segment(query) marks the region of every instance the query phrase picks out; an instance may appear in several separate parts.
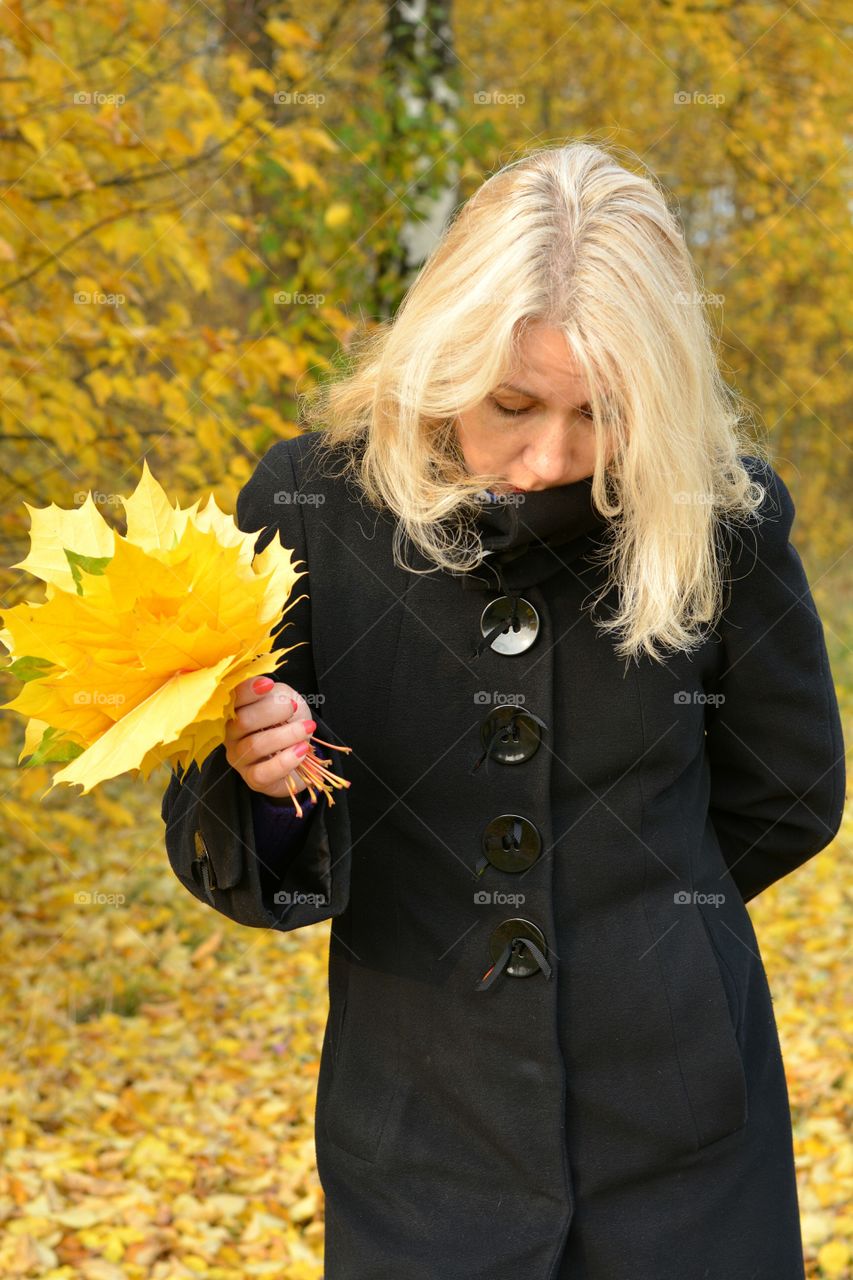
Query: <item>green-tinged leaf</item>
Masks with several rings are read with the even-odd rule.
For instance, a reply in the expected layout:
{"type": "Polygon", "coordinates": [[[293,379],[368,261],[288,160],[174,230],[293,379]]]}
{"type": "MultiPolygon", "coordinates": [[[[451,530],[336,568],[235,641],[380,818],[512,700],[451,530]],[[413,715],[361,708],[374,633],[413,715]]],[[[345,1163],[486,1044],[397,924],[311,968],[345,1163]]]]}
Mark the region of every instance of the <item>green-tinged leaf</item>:
{"type": "Polygon", "coordinates": [[[83,595],[81,570],[91,574],[103,574],[111,561],[111,557],[94,557],[79,554],[68,548],[63,548],[69,564],[77,589],[77,594],[83,595]]]}
{"type": "Polygon", "coordinates": [[[22,767],[26,769],[49,763],[67,763],[73,760],[83,752],[84,747],[66,738],[55,728],[49,727],[42,736],[38,746],[22,767]]]}

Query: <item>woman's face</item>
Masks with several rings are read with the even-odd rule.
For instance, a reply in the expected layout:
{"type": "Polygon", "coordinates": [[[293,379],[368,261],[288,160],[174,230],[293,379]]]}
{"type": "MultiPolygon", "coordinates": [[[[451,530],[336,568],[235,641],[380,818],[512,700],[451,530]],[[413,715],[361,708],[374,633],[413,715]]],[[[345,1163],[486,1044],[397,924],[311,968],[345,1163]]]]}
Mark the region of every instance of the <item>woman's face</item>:
{"type": "Polygon", "coordinates": [[[480,404],[457,416],[457,437],[470,473],[493,472],[501,474],[509,487],[530,491],[546,489],[590,476],[594,469],[595,440],[587,389],[583,378],[577,375],[562,332],[539,321],[528,328],[523,337],[518,364],[505,383],[498,386],[480,404]]]}

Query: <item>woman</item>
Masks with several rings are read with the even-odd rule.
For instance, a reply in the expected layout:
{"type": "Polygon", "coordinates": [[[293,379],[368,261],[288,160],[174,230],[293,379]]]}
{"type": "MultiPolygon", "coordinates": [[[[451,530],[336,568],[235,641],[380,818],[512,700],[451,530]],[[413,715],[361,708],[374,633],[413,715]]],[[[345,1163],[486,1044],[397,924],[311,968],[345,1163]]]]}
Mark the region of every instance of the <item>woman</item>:
{"type": "Polygon", "coordinates": [[[720,377],[684,237],[653,180],[625,169],[603,148],[577,143],[534,152],[490,177],[456,216],[391,323],[372,335],[350,375],[327,389],[309,421],[324,428],[272,446],[237,499],[239,526],[292,547],[309,575],[276,643],[292,649],[272,688],[241,686],[225,744],[164,796],[168,858],[184,886],[233,921],[287,931],[330,918],[329,1011],[318,1082],[315,1149],[326,1198],[325,1280],[803,1280],[789,1105],[770,993],[746,903],[827,845],[840,826],[845,780],[840,720],[821,625],[790,533],[794,510],[786,485],[746,437],[741,406],[720,377]],[[294,838],[276,837],[273,810],[301,780],[297,750],[316,726],[316,737],[353,748],[333,760],[352,785],[316,802],[294,838]]]}

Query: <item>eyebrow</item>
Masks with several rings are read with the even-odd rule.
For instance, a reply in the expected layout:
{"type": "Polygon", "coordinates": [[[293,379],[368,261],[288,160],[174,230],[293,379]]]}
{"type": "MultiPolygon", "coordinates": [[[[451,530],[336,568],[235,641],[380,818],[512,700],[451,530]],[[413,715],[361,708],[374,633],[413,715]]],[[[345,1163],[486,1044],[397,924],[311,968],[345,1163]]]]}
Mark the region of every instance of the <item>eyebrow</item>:
{"type": "Polygon", "coordinates": [[[508,383],[500,383],[499,387],[512,391],[529,398],[538,400],[540,397],[524,389],[508,383]]]}
{"type": "MultiPolygon", "coordinates": [[[[537,395],[524,389],[508,383],[500,383],[496,389],[505,389],[534,400],[539,400],[542,398],[537,395]]],[[[583,402],[577,407],[582,408],[591,408],[591,402],[587,400],[583,402]]]]}

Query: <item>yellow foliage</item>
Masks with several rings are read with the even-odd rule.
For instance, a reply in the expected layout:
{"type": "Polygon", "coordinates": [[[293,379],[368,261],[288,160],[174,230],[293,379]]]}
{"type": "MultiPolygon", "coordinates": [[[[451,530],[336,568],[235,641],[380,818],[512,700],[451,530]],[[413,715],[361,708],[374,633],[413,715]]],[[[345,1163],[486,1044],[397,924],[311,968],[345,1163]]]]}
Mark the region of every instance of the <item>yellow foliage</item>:
{"type": "Polygon", "coordinates": [[[822,1246],[818,1252],[817,1261],[823,1275],[830,1280],[841,1280],[850,1276],[851,1256],[851,1248],[849,1243],[840,1241],[832,1241],[822,1246]]]}
{"type": "Polygon", "coordinates": [[[334,229],[338,228],[346,224],[350,219],[352,213],[351,208],[348,204],[341,202],[337,202],[330,205],[327,209],[324,216],[324,221],[327,227],[334,229]]]}
{"type": "Polygon", "coordinates": [[[265,29],[272,38],[286,50],[296,43],[308,48],[315,46],[316,40],[308,30],[297,22],[290,20],[274,19],[265,23],[265,29]]]}
{"type": "MultiPolygon", "coordinates": [[[[823,23],[806,4],[769,23],[765,6],[624,3],[618,14],[594,5],[569,33],[561,7],[468,0],[452,11],[458,106],[412,120],[393,84],[412,87],[355,6],[298,3],[265,25],[256,52],[230,30],[222,5],[189,6],[178,24],[168,0],[31,5],[1,4],[4,203],[0,207],[0,412],[6,504],[0,518],[7,545],[22,548],[25,534],[14,500],[27,497],[33,526],[42,505],[98,488],[111,496],[143,455],[155,452],[185,495],[213,487],[223,504],[246,482],[266,445],[296,431],[296,400],[352,334],[351,313],[391,316],[408,281],[398,267],[401,224],[418,216],[421,184],[461,201],[505,159],[538,140],[591,135],[627,148],[667,184],[703,274],[725,370],[753,402],[784,477],[796,487],[798,545],[808,550],[829,640],[843,656],[852,596],[843,558],[851,542],[849,417],[850,255],[848,132],[853,106],[843,4],[823,23]],[[324,91],[335,94],[327,105],[283,106],[269,90],[324,91]],[[317,308],[272,305],[276,290],[325,294],[317,308]],[[474,105],[474,92],[518,87],[523,101],[474,105]]],[[[124,776],[106,781],[69,811],[32,802],[48,778],[44,765],[16,771],[12,716],[0,724],[7,788],[0,814],[7,901],[3,1038],[0,1275],[97,1280],[211,1272],[219,1280],[267,1274],[310,1280],[322,1277],[322,1200],[313,1159],[313,1099],[325,1011],[327,925],[288,938],[223,924],[178,887],[163,858],[158,786],[124,776]],[[83,888],[128,894],[132,910],[74,901],[83,888]],[[171,1150],[171,1160],[138,1146],[153,1133],[171,1150]]],[[[842,857],[845,837],[750,906],[773,990],[791,1095],[808,1280],[837,1280],[852,1274],[851,1011],[843,964],[851,925],[842,857]]],[[[21,759],[38,747],[48,723],[29,718],[21,759]]],[[[46,556],[59,574],[68,568],[59,544],[46,556]]]]}
{"type": "Polygon", "coordinates": [[[223,739],[226,720],[233,714],[234,692],[240,681],[269,671],[273,640],[270,632],[301,573],[295,571],[292,553],[274,539],[256,556],[253,549],[257,534],[241,532],[210,495],[205,509],[173,507],[145,464],[135,492],[124,500],[128,533],[123,539],[106,522],[89,496],[78,510],[32,509],[31,551],[18,566],[47,583],[45,603],[24,603],[6,611],[1,638],[15,659],[47,659],[52,665],[44,675],[28,679],[19,695],[4,707],[48,724],[66,740],[85,748],[53,778],[53,783],[81,783],[84,794],[103,780],[132,769],[146,777],[158,763],[200,764],[223,739]]]}

